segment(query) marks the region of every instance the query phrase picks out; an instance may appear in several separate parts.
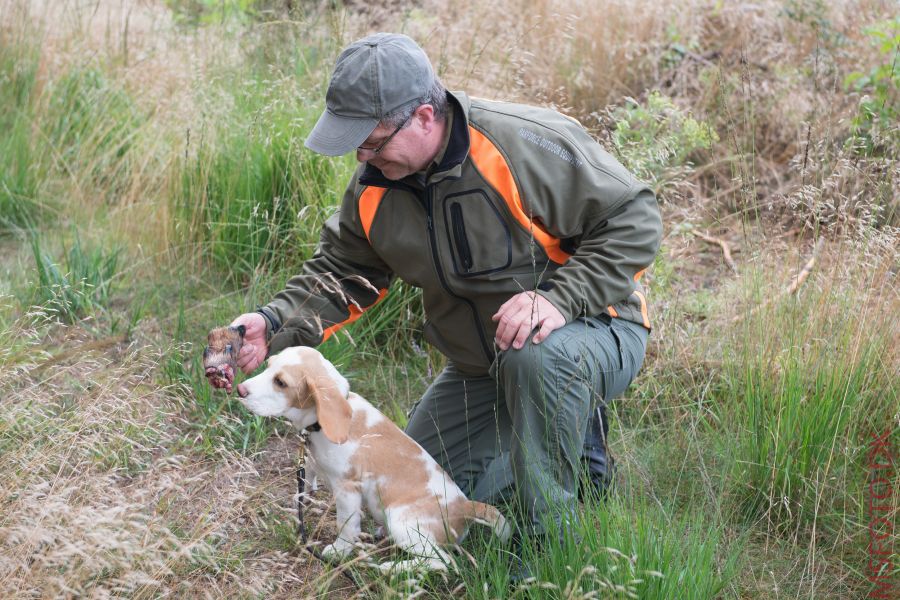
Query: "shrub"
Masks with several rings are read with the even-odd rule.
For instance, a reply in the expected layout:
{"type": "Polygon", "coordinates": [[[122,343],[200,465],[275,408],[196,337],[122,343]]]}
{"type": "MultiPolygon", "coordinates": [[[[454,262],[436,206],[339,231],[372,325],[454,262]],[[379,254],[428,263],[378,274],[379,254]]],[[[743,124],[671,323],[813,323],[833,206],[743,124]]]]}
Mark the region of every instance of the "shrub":
{"type": "Polygon", "coordinates": [[[652,91],[647,98],[646,103],[642,104],[631,98],[626,105],[611,112],[614,129],[610,136],[613,147],[620,160],[639,179],[653,183],[658,191],[667,185],[681,181],[692,168],[691,155],[702,149],[707,149],[718,140],[718,135],[709,126],[676,107],[672,100],[656,91],[652,91]]]}
{"type": "Polygon", "coordinates": [[[853,133],[861,142],[861,146],[866,154],[892,154],[896,157],[898,150],[896,125],[900,117],[900,65],[897,60],[900,56],[900,18],[895,18],[865,29],[872,42],[877,45],[883,61],[867,72],[855,71],[846,77],[845,86],[861,95],[857,113],[853,119],[853,133]]]}

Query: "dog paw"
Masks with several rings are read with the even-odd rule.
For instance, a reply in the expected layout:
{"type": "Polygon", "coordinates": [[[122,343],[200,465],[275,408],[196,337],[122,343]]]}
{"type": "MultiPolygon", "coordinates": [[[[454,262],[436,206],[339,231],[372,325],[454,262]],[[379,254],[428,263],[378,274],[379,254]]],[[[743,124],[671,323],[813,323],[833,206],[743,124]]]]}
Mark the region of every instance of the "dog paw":
{"type": "Polygon", "coordinates": [[[353,545],[345,542],[343,543],[336,542],[325,546],[322,550],[322,554],[324,558],[330,561],[339,561],[349,554],[353,547],[353,545]]]}

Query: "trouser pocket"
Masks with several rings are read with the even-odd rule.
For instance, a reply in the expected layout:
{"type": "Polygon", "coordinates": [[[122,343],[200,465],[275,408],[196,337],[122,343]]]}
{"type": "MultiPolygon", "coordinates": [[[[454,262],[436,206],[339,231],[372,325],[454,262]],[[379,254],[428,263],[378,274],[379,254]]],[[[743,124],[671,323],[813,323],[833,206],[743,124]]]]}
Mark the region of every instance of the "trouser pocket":
{"type": "Polygon", "coordinates": [[[605,314],[603,314],[598,317],[589,317],[585,319],[589,326],[609,333],[612,342],[615,346],[611,350],[614,360],[600,366],[604,372],[624,369],[625,363],[623,355],[623,345],[619,333],[613,325],[611,317],[605,314]]]}

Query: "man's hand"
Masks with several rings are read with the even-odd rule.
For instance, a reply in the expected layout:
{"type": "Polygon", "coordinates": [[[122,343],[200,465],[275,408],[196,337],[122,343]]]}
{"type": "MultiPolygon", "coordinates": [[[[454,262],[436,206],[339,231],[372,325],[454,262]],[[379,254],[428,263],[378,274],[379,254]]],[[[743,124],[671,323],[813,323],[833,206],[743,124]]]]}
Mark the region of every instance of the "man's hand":
{"type": "Polygon", "coordinates": [[[566,321],[561,312],[547,299],[533,292],[523,292],[514,296],[504,303],[492,318],[494,322],[499,322],[495,337],[495,341],[501,350],[506,350],[511,346],[517,350],[523,347],[526,339],[535,327],[540,327],[539,331],[532,339],[533,344],[539,344],[549,336],[551,332],[565,325],[566,321]]]}
{"type": "Polygon", "coordinates": [[[265,358],[268,350],[266,338],[267,321],[261,314],[255,312],[242,314],[232,322],[230,326],[245,325],[245,332],[243,345],[237,359],[237,365],[245,374],[249,374],[259,366],[265,358]]]}

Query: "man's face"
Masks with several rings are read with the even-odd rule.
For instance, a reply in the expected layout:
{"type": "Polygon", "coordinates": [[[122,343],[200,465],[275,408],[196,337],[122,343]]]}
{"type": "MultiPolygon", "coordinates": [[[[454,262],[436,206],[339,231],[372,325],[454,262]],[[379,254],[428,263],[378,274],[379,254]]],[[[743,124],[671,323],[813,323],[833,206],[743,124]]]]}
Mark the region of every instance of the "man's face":
{"type": "Polygon", "coordinates": [[[389,180],[399,180],[426,167],[434,157],[434,151],[430,157],[422,120],[417,110],[407,125],[396,132],[377,154],[370,150],[381,146],[394,132],[397,127],[378,126],[356,152],[356,157],[359,162],[367,162],[380,170],[389,180]]]}

